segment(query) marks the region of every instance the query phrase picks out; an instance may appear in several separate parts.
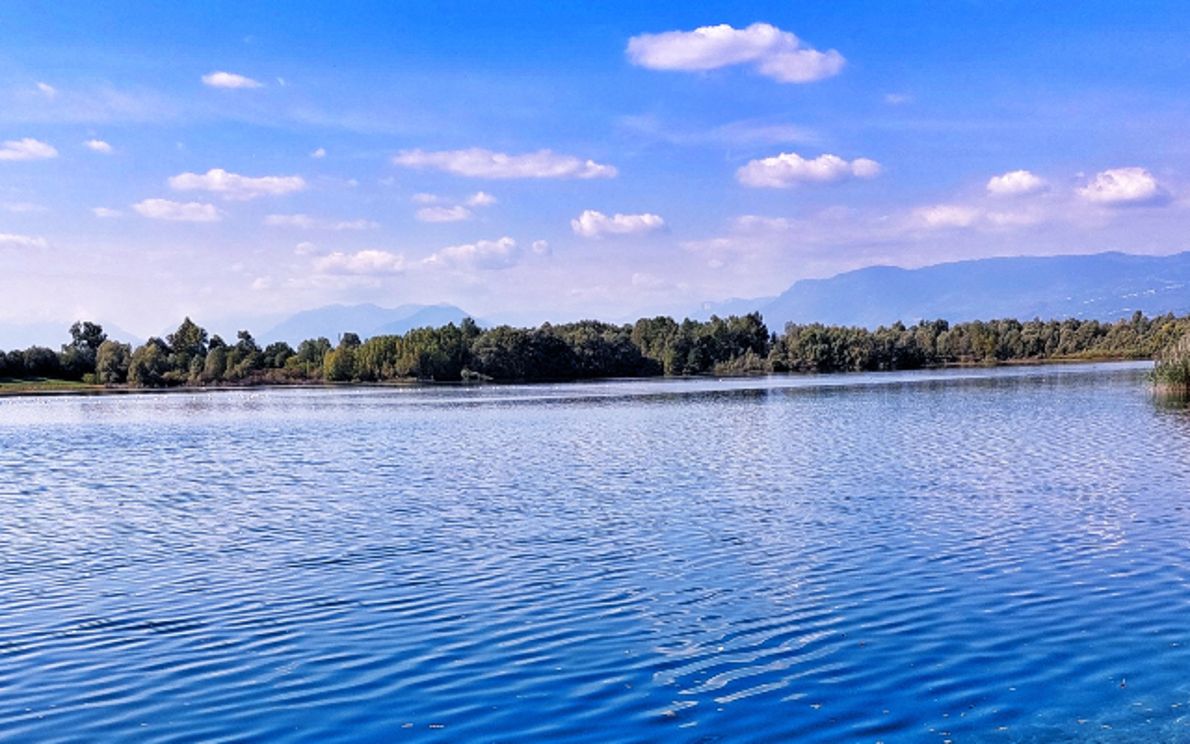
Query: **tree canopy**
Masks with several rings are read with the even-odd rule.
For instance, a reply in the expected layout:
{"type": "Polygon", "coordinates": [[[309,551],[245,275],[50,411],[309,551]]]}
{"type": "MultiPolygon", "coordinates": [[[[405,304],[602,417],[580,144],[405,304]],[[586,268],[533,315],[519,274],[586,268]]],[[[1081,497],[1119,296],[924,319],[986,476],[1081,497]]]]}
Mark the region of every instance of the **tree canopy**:
{"type": "Polygon", "coordinates": [[[898,323],[874,329],[790,323],[781,334],[771,333],[758,313],[700,321],[645,317],[628,326],[590,320],[525,329],[503,325],[483,330],[471,320],[362,339],[354,332],[344,331],[335,346],[326,337],[302,341],[296,349],[281,341],[261,348],[249,331],[241,329],[232,345],[187,318],[166,338],[152,338],[137,348],[108,339],[100,325],[82,320],[70,327],[70,341],[57,353],[43,346],[0,353],[0,378],[59,378],[133,387],[196,386],[301,382],[457,381],[462,380],[523,381],[685,375],[898,370],[961,364],[981,364],[1058,359],[1151,358],[1190,333],[1190,317],[1134,315],[1114,323],[1074,319],[1044,321],[992,320],[951,324],[944,320],[923,321],[910,326],[898,323]]]}

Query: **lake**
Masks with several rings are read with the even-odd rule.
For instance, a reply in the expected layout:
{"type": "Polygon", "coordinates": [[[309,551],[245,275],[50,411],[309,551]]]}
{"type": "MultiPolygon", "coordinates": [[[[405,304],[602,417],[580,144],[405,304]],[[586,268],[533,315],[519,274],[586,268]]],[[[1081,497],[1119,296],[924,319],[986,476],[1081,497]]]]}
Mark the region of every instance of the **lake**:
{"type": "Polygon", "coordinates": [[[763,741],[1157,741],[1190,740],[1190,413],[1157,405],[1143,382],[1148,365],[1110,364],[808,377],[633,381],[527,386],[288,389],[0,399],[0,739],[7,741],[763,741]]]}

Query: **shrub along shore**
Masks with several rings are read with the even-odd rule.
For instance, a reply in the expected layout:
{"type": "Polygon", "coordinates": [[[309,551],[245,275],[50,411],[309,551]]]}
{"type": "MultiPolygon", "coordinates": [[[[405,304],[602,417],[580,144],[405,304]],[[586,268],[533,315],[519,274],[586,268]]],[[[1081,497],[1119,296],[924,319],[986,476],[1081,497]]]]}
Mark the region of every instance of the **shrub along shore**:
{"type": "Polygon", "coordinates": [[[0,353],[0,392],[40,392],[102,389],[237,386],[269,384],[573,380],[594,378],[904,370],[961,365],[986,365],[1056,361],[1159,358],[1158,383],[1165,368],[1185,384],[1190,375],[1190,317],[1167,315],[1149,318],[1140,313],[1111,324],[1092,320],[1030,321],[1004,320],[951,323],[941,320],[869,329],[811,324],[788,324],[782,333],[771,333],[758,313],[699,321],[654,317],[623,325],[590,321],[526,328],[503,326],[483,329],[472,321],[365,339],[346,331],[333,343],[327,338],[308,339],[295,348],[281,341],[261,347],[248,331],[240,331],[234,340],[223,340],[187,318],[166,338],[152,338],[137,348],[107,338],[100,325],[82,320],[70,328],[71,341],[58,351],[40,346],[0,353]]]}

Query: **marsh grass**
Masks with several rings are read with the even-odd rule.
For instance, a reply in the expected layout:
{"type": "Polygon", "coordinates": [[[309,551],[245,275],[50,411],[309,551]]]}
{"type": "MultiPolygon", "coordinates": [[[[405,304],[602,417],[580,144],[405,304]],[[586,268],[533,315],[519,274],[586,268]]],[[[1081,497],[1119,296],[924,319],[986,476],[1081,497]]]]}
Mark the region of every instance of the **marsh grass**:
{"type": "Polygon", "coordinates": [[[1158,354],[1153,372],[1153,379],[1157,392],[1164,396],[1174,396],[1182,398],[1190,398],[1190,334],[1186,334],[1181,339],[1167,347],[1158,354]]]}

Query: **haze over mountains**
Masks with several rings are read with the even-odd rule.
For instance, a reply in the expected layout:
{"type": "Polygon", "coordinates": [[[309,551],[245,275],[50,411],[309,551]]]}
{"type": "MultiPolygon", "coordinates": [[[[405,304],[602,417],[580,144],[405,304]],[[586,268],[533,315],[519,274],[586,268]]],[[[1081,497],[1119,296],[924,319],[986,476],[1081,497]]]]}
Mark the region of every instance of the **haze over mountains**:
{"type": "Polygon", "coordinates": [[[1190,252],[1164,256],[1140,256],[1112,252],[1088,255],[992,258],[946,263],[916,269],[876,266],[843,273],[830,278],[798,281],[778,297],[704,304],[698,315],[703,317],[760,310],[769,328],[777,331],[788,322],[873,327],[902,321],[908,324],[923,319],[944,319],[954,322],[982,319],[1058,319],[1072,317],[1110,321],[1125,317],[1139,309],[1147,315],[1190,313],[1190,252]]]}
{"type": "Polygon", "coordinates": [[[471,314],[453,305],[427,305],[409,304],[387,309],[374,304],[340,305],[327,306],[297,313],[261,335],[259,340],[263,342],[284,341],[294,345],[305,339],[325,337],[335,343],[343,332],[354,332],[364,339],[379,335],[402,334],[414,328],[430,326],[439,327],[452,322],[458,324],[471,314]]]}
{"type": "MultiPolygon", "coordinates": [[[[1071,317],[1109,321],[1129,316],[1137,309],[1151,316],[1165,313],[1190,314],[1190,252],[1160,257],[1112,253],[1085,255],[977,259],[910,269],[876,265],[827,278],[798,281],[779,296],[705,303],[690,316],[701,319],[760,311],[770,329],[778,331],[788,322],[874,327],[900,321],[908,324],[923,319],[944,319],[954,322],[995,318],[1056,319],[1071,317]]],[[[413,328],[458,323],[470,314],[457,306],[408,304],[388,309],[374,304],[339,304],[298,312],[257,336],[258,342],[286,341],[294,345],[307,338],[326,337],[335,343],[341,334],[350,330],[365,338],[376,335],[404,333],[413,328]]],[[[68,339],[69,320],[60,323],[0,324],[0,349],[25,348],[34,344],[56,348],[68,339]]],[[[139,343],[144,340],[98,318],[111,338],[139,343]]]]}

